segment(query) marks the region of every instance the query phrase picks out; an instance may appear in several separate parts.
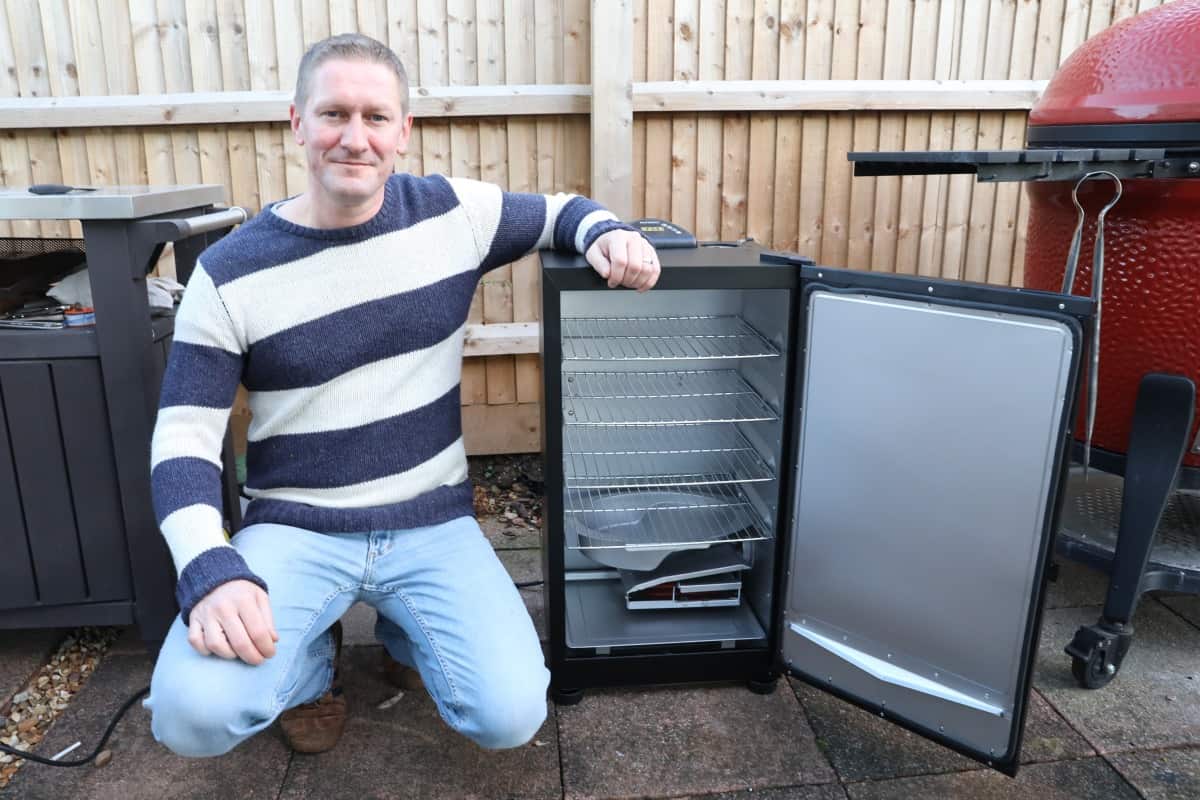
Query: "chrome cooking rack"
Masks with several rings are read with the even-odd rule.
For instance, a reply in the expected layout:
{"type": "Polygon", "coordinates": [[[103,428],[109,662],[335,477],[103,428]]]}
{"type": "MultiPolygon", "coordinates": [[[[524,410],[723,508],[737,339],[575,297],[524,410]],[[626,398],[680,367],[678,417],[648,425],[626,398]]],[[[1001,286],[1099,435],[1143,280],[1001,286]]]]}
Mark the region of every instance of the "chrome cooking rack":
{"type": "Polygon", "coordinates": [[[648,504],[646,492],[636,490],[601,491],[590,489],[567,489],[564,510],[568,517],[586,526],[590,516],[602,517],[616,513],[643,513],[636,527],[636,537],[626,537],[628,530],[618,527],[607,530],[581,528],[591,543],[571,548],[584,550],[610,548],[635,549],[763,540],[771,538],[770,529],[752,503],[736,486],[717,485],[702,493],[696,493],[693,503],[680,498],[679,502],[667,505],[648,504]]]}
{"type": "Polygon", "coordinates": [[[749,442],[736,428],[716,425],[681,427],[604,429],[597,426],[574,426],[564,430],[564,469],[567,488],[649,488],[734,483],[766,482],[773,479],[774,473],[749,442]]]}
{"type": "Polygon", "coordinates": [[[650,317],[589,317],[563,318],[562,323],[563,360],[568,361],[648,361],[694,359],[729,359],[779,357],[779,349],[738,316],[708,316],[650,317]]]}
{"type": "Polygon", "coordinates": [[[775,421],[779,417],[735,370],[711,370],[706,371],[648,372],[563,372],[563,412],[565,425],[628,426],[690,425],[719,422],[775,421]]]}

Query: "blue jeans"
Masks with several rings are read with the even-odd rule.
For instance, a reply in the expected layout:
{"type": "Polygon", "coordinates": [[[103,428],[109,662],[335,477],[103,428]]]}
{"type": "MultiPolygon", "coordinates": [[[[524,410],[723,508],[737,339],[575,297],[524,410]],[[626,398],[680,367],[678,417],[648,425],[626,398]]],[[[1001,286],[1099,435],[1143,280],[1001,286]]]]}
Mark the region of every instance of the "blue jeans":
{"type": "Polygon", "coordinates": [[[250,525],[232,540],[251,568],[268,583],[271,608],[279,637],[276,654],[259,666],[198,654],[187,641],[187,628],[177,617],[160,652],[145,706],[151,710],[154,737],[180,756],[220,756],[270,724],[284,710],[320,698],[330,687],[333,674],[333,640],[325,631],[359,600],[378,609],[376,635],[396,660],[417,668],[444,721],[486,749],[514,747],[529,741],[546,718],[548,675],[535,629],[515,586],[472,517],[461,517],[439,525],[406,530],[328,535],[274,524],[250,525]]]}

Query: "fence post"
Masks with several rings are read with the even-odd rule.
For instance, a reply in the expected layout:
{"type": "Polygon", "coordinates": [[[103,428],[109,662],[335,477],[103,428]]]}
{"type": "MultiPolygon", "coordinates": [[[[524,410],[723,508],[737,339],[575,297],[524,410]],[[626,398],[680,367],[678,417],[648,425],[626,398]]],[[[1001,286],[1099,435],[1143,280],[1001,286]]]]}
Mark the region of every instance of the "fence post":
{"type": "Polygon", "coordinates": [[[631,0],[592,0],[591,7],[591,188],[592,196],[623,219],[630,219],[632,212],[633,104],[632,99],[633,37],[633,17],[631,0]]]}

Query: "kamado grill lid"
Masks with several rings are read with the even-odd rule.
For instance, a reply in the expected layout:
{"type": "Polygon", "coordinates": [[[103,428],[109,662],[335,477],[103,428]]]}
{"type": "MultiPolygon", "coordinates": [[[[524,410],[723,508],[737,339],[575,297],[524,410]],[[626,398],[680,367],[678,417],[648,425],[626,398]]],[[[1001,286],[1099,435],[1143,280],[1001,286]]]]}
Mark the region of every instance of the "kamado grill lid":
{"type": "Polygon", "coordinates": [[[848,153],[858,175],[887,175],[975,173],[980,182],[1038,180],[1075,180],[1090,172],[1103,169],[1121,178],[1181,178],[1200,176],[1200,0],[1177,0],[1116,24],[1085,42],[1061,66],[1030,113],[1026,150],[848,153]]]}
{"type": "Polygon", "coordinates": [[[1032,146],[1121,146],[1200,147],[1200,0],[1177,0],[1112,26],[1085,42],[1063,63],[1031,111],[1028,143],[1032,146]]]}

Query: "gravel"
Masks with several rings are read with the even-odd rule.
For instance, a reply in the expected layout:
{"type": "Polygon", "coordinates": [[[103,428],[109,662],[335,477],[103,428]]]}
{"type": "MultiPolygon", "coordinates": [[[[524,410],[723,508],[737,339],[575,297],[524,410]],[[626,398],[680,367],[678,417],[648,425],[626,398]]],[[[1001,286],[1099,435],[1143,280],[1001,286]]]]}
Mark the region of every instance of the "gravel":
{"type": "MultiPolygon", "coordinates": [[[[62,643],[49,661],[32,676],[27,685],[0,706],[0,743],[29,752],[42,740],[52,724],[94,672],[104,653],[118,636],[118,630],[111,628],[82,628],[74,631],[62,643]]],[[[0,789],[4,788],[24,763],[23,759],[0,752],[0,789]]]]}

